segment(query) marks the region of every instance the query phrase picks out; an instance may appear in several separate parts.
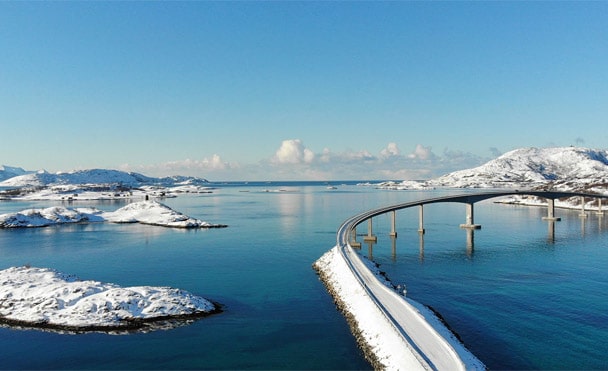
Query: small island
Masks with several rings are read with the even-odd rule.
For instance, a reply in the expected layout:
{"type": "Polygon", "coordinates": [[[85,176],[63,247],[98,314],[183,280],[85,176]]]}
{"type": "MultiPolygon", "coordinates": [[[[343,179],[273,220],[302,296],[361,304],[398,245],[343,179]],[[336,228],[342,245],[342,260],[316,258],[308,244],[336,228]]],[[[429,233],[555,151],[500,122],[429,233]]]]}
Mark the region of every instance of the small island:
{"type": "Polygon", "coordinates": [[[206,299],[176,288],[147,286],[123,287],[113,284],[80,279],[72,275],[61,273],[51,269],[22,266],[8,268],[0,271],[0,325],[25,328],[34,328],[66,332],[84,332],[97,331],[117,333],[144,332],[161,329],[168,329],[183,325],[197,318],[220,312],[219,306],[206,299]]]}
{"type": "Polygon", "coordinates": [[[27,209],[16,213],[0,214],[0,228],[21,228],[42,227],[70,223],[110,222],[117,223],[137,223],[176,228],[222,228],[228,226],[221,224],[214,224],[184,215],[157,201],[150,201],[146,200],[129,204],[113,212],[106,212],[93,208],[76,208],[56,207],[27,209]]]}

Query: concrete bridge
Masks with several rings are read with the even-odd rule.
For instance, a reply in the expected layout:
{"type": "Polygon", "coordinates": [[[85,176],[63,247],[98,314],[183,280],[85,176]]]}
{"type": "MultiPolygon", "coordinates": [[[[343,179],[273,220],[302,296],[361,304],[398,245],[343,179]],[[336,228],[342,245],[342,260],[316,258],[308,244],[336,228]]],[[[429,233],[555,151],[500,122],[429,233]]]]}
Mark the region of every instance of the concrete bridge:
{"type": "Polygon", "coordinates": [[[360,224],[367,220],[368,224],[367,233],[363,240],[367,242],[374,242],[378,239],[373,233],[372,218],[389,212],[391,216],[391,230],[390,235],[396,237],[396,211],[407,208],[415,207],[419,207],[419,225],[418,232],[424,235],[424,205],[447,202],[462,203],[466,205],[465,223],[460,225],[461,228],[472,229],[477,229],[481,228],[481,224],[476,224],[474,220],[474,204],[481,201],[489,199],[516,195],[521,196],[536,196],[547,200],[547,216],[542,219],[552,221],[559,221],[561,218],[555,216],[555,199],[578,197],[581,199],[581,215],[585,216],[585,199],[596,199],[598,203],[598,213],[602,214],[602,199],[608,199],[608,196],[581,192],[551,191],[517,190],[507,190],[502,191],[483,192],[467,194],[437,197],[379,208],[358,215],[356,220],[351,225],[351,246],[356,247],[361,246],[356,241],[356,227],[360,224]]]}
{"type": "Polygon", "coordinates": [[[371,221],[373,217],[387,213],[392,213],[392,225],[391,234],[396,238],[395,223],[395,214],[397,210],[413,207],[419,207],[419,234],[424,234],[423,213],[424,205],[443,202],[454,202],[466,204],[466,222],[460,226],[467,229],[472,235],[472,230],[481,227],[474,223],[474,204],[487,199],[517,195],[537,196],[548,200],[547,216],[543,218],[553,222],[559,219],[554,214],[554,200],[564,198],[581,197],[581,208],[584,214],[585,199],[589,198],[598,199],[598,212],[601,212],[601,200],[608,198],[607,196],[579,192],[527,191],[508,191],[484,192],[433,198],[374,209],[349,218],[340,227],[337,234],[337,249],[341,257],[346,263],[356,280],[388,322],[390,322],[408,346],[408,350],[415,354],[421,368],[435,370],[459,370],[484,369],[483,365],[460,344],[456,344],[443,334],[442,330],[432,325],[406,300],[394,291],[387,288],[367,267],[352,247],[360,247],[356,240],[356,226],[368,220],[368,232],[364,239],[371,244],[377,240],[373,234],[371,221]]]}

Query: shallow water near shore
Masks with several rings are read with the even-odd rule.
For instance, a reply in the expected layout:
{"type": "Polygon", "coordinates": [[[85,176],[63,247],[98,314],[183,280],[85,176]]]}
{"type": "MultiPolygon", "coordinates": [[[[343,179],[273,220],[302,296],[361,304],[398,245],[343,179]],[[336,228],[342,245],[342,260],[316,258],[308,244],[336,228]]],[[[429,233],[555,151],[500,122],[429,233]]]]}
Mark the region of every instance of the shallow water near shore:
{"type": "MultiPolygon", "coordinates": [[[[27,264],[54,269],[86,279],[115,283],[122,286],[151,285],[178,287],[223,304],[224,312],[172,330],[128,335],[88,334],[68,335],[32,330],[0,329],[0,368],[123,369],[369,369],[345,322],[310,265],[335,244],[337,227],[348,217],[371,208],[449,193],[464,193],[460,190],[440,191],[387,191],[336,182],[337,189],[328,189],[326,183],[288,183],[222,184],[211,193],[162,200],[165,204],[192,217],[230,226],[226,229],[180,230],[145,225],[85,224],[18,230],[0,230],[0,268],[27,264]]],[[[474,232],[474,245],[467,244],[466,232],[457,227],[465,220],[463,204],[437,204],[425,208],[426,233],[421,244],[416,209],[397,212],[398,236],[393,250],[388,217],[376,217],[373,228],[380,240],[371,248],[371,256],[395,283],[405,283],[408,296],[437,310],[470,348],[489,368],[607,368],[608,327],[605,266],[608,261],[608,224],[591,213],[583,224],[576,211],[557,210],[563,220],[555,224],[554,236],[551,240],[547,222],[542,221],[544,208],[520,207],[484,202],[475,206],[475,219],[483,228],[474,232]]],[[[0,202],[0,213],[58,204],[49,202],[5,202],[0,202]]],[[[111,211],[125,204],[115,203],[78,202],[71,206],[92,206],[111,211]]],[[[364,244],[360,254],[370,256],[370,249],[364,244]]]]}

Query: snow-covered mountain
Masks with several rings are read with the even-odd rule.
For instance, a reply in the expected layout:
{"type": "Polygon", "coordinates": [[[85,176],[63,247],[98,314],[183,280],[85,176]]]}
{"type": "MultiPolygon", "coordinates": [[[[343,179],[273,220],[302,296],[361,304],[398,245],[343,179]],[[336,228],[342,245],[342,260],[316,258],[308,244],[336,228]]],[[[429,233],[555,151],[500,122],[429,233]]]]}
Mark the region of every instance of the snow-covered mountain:
{"type": "Polygon", "coordinates": [[[30,172],[18,167],[12,167],[4,165],[0,165],[0,182],[14,177],[24,175],[30,173],[30,172]]]}
{"type": "Polygon", "coordinates": [[[606,192],[608,183],[608,151],[574,147],[557,147],[555,148],[527,148],[517,149],[506,153],[495,159],[475,168],[453,172],[427,182],[427,185],[438,187],[481,188],[521,187],[568,190],[606,192]]]}
{"type": "Polygon", "coordinates": [[[197,185],[208,184],[207,180],[201,178],[180,176],[159,178],[150,177],[134,172],[126,172],[117,170],[97,169],[90,169],[65,172],[50,173],[45,171],[41,171],[34,173],[25,173],[12,177],[0,182],[0,186],[9,187],[25,187],[29,186],[38,187],[57,185],[110,184],[128,187],[137,187],[145,185],[173,186],[186,184],[197,185]]]}

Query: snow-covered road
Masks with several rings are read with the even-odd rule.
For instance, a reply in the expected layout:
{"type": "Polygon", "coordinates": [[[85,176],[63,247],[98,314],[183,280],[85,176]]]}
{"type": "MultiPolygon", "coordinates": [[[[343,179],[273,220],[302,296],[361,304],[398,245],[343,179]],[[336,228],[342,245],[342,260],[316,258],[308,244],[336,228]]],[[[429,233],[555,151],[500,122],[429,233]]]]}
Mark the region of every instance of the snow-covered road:
{"type": "Polygon", "coordinates": [[[380,364],[378,368],[397,369],[473,370],[483,370],[486,366],[470,352],[429,308],[399,294],[369,262],[364,260],[349,244],[349,236],[353,227],[378,210],[374,210],[353,217],[343,223],[338,232],[337,245],[315,263],[315,267],[347,316],[354,318],[354,331],[361,333],[364,340],[363,347],[373,354],[372,358],[380,364]]]}

